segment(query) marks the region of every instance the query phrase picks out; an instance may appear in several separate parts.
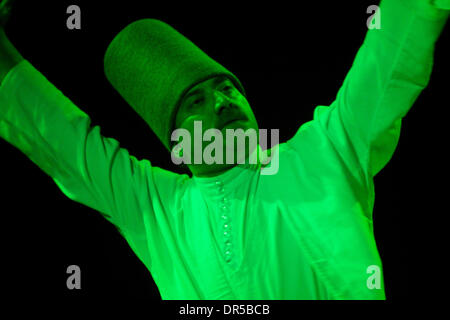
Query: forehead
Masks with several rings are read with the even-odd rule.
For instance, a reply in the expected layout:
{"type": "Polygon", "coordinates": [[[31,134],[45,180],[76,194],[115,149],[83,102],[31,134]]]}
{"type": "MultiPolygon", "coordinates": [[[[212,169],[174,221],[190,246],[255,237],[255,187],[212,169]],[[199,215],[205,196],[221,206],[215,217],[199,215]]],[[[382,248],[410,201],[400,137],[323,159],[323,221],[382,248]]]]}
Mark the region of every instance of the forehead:
{"type": "Polygon", "coordinates": [[[227,76],[223,75],[219,75],[203,81],[190,88],[187,93],[188,94],[196,90],[200,89],[204,89],[210,87],[214,87],[230,79],[227,76]]]}

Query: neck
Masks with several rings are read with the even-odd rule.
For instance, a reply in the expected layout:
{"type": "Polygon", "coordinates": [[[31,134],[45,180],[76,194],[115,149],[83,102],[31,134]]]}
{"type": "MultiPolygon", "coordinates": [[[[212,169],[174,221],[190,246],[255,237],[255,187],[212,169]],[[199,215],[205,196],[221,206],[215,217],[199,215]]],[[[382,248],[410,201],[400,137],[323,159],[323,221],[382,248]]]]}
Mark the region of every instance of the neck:
{"type": "Polygon", "coordinates": [[[214,164],[212,165],[199,165],[197,168],[195,165],[191,166],[192,165],[188,166],[193,175],[197,177],[214,177],[220,175],[236,166],[236,164],[214,164]]]}

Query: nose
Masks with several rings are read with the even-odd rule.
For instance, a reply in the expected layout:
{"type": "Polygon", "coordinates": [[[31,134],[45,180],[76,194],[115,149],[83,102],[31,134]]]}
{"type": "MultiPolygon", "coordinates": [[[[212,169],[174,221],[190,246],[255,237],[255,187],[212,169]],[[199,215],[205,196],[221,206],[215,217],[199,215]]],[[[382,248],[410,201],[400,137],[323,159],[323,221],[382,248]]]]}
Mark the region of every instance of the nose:
{"type": "Polygon", "coordinates": [[[226,95],[219,91],[215,90],[214,93],[215,100],[214,103],[214,109],[217,114],[221,114],[224,110],[231,107],[232,103],[229,97],[226,96],[226,95]]]}

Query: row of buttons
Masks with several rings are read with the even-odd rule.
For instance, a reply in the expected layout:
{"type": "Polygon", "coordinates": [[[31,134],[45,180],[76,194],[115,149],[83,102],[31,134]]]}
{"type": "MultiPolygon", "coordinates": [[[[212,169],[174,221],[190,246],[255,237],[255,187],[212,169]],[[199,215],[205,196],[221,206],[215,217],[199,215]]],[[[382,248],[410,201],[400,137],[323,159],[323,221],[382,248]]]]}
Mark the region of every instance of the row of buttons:
{"type": "MultiPolygon", "coordinates": [[[[221,213],[221,217],[223,224],[223,230],[224,252],[225,260],[228,264],[231,260],[232,256],[231,228],[231,220],[229,216],[228,204],[229,200],[224,196],[222,196],[220,204],[221,213]]],[[[220,194],[223,195],[224,193],[224,189],[223,185],[221,181],[216,181],[216,185],[220,194]]]]}

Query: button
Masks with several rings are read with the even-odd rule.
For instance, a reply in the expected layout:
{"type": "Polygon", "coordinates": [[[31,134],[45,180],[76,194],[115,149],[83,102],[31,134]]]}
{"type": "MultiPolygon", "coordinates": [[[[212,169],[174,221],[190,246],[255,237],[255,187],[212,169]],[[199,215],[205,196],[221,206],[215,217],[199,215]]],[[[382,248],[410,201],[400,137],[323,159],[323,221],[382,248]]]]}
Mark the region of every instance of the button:
{"type": "Polygon", "coordinates": [[[224,205],[225,204],[228,202],[228,198],[224,197],[223,197],[221,201],[224,205]]]}
{"type": "Polygon", "coordinates": [[[230,240],[226,240],[224,243],[226,248],[227,249],[231,247],[231,245],[232,245],[230,240]]]}
{"type": "Polygon", "coordinates": [[[222,220],[227,221],[229,221],[229,217],[227,215],[223,215],[221,216],[222,220]]]}
{"type": "Polygon", "coordinates": [[[224,229],[229,230],[230,229],[230,225],[228,224],[224,224],[224,229]]]}
{"type": "Polygon", "coordinates": [[[225,211],[227,210],[227,206],[226,205],[222,205],[221,208],[224,212],[225,211]]]}
{"type": "Polygon", "coordinates": [[[223,235],[225,236],[223,237],[229,238],[230,236],[230,232],[228,231],[224,231],[223,235]]]}
{"type": "Polygon", "coordinates": [[[230,262],[231,260],[231,251],[227,250],[225,253],[225,258],[226,262],[230,262]]]}

